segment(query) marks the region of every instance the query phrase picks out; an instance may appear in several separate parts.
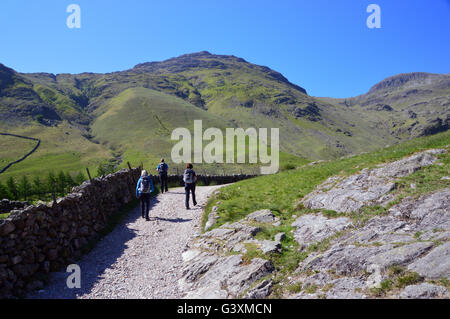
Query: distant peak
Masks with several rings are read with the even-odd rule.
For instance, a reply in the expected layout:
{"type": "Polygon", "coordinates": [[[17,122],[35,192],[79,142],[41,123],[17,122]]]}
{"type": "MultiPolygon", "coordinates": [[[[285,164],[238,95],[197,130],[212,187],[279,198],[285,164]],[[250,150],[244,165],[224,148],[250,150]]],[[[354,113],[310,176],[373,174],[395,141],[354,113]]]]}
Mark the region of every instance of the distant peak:
{"type": "Polygon", "coordinates": [[[433,77],[438,75],[424,72],[413,72],[411,73],[404,73],[396,75],[389,77],[374,85],[368,92],[371,93],[380,90],[391,88],[397,88],[406,85],[413,87],[413,86],[422,85],[428,80],[433,77]]]}

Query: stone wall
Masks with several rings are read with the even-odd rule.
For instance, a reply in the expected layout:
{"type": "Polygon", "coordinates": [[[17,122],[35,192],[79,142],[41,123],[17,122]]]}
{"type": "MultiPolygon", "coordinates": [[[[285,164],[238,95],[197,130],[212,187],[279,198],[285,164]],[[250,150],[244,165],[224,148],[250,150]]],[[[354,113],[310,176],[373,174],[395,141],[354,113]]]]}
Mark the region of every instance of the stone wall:
{"type": "Polygon", "coordinates": [[[110,215],[135,198],[135,185],[140,173],[139,169],[128,170],[124,169],[114,174],[88,181],[77,187],[73,188],[73,192],[65,197],[59,199],[54,203],[26,207],[20,210],[13,210],[7,219],[0,221],[0,298],[24,295],[26,291],[37,288],[43,284],[36,278],[51,271],[60,270],[64,266],[72,263],[82,255],[82,248],[98,236],[99,232],[104,228],[110,215]]]}
{"type": "MultiPolygon", "coordinates": [[[[63,198],[59,198],[55,203],[32,205],[25,203],[5,201],[1,201],[6,213],[13,208],[8,218],[0,221],[0,298],[23,295],[28,291],[41,287],[43,283],[37,279],[48,272],[61,270],[66,265],[74,263],[82,255],[83,249],[90,241],[98,238],[100,231],[106,226],[108,217],[135,198],[136,184],[141,171],[137,168],[132,170],[124,169],[114,174],[84,182],[82,185],[73,188],[72,193],[63,198]]],[[[250,175],[238,175],[222,176],[199,176],[198,180],[207,186],[212,182],[218,184],[230,183],[253,177],[250,175]]],[[[183,183],[180,175],[169,175],[169,182],[183,183]]],[[[154,183],[158,184],[159,176],[152,176],[154,183]]]]}
{"type": "Polygon", "coordinates": [[[29,205],[30,204],[26,202],[16,201],[11,201],[7,199],[2,199],[4,200],[0,200],[0,214],[7,213],[11,211],[12,210],[22,209],[29,205]]]}

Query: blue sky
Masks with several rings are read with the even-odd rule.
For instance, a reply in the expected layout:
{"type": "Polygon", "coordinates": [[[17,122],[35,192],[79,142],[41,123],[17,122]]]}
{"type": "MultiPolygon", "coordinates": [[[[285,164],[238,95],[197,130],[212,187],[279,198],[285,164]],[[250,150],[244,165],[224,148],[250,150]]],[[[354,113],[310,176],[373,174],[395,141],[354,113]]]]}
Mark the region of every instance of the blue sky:
{"type": "Polygon", "coordinates": [[[311,96],[349,97],[367,92],[372,85],[389,76],[400,73],[418,71],[450,74],[450,0],[368,0],[343,0],[339,1],[319,0],[300,1],[276,0],[182,1],[120,0],[0,0],[0,62],[21,72],[79,73],[84,72],[109,72],[127,69],[141,62],[164,60],[178,55],[205,50],[218,54],[233,54],[256,64],[265,65],[282,73],[292,82],[304,87],[311,96]],[[381,29],[370,29],[366,27],[367,7],[371,2],[381,6],[381,29]],[[68,29],[66,7],[73,2],[81,7],[81,29],[68,29]]]}

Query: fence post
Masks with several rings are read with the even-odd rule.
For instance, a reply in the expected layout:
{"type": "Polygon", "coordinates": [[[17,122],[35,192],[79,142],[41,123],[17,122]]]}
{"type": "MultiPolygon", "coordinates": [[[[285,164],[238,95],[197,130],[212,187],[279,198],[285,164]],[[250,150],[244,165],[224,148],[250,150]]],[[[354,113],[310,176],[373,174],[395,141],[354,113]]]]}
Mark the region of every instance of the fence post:
{"type": "Polygon", "coordinates": [[[54,181],[52,189],[52,195],[53,205],[56,205],[56,197],[55,192],[56,184],[54,181]]]}
{"type": "Polygon", "coordinates": [[[88,168],[86,168],[87,173],[90,181],[92,181],[92,176],[91,178],[90,172],[88,168]]]}

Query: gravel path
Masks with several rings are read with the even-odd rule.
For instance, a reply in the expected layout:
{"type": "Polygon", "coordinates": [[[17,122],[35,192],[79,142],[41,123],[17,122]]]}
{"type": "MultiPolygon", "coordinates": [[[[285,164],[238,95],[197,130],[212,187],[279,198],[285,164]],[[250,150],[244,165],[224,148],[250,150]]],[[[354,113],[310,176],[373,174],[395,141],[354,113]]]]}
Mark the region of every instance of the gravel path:
{"type": "Polygon", "coordinates": [[[150,222],[141,218],[140,206],[135,209],[109,234],[102,239],[91,252],[83,257],[78,263],[81,269],[81,288],[70,289],[66,287],[66,279],[71,274],[64,272],[52,273],[49,285],[42,290],[33,294],[29,298],[159,298],[183,298],[183,293],[179,291],[177,281],[181,278],[182,254],[191,237],[200,232],[201,215],[207,199],[213,191],[222,186],[197,187],[196,192],[198,206],[189,210],[184,209],[184,188],[171,188],[168,193],[161,194],[151,200],[150,222]]]}

